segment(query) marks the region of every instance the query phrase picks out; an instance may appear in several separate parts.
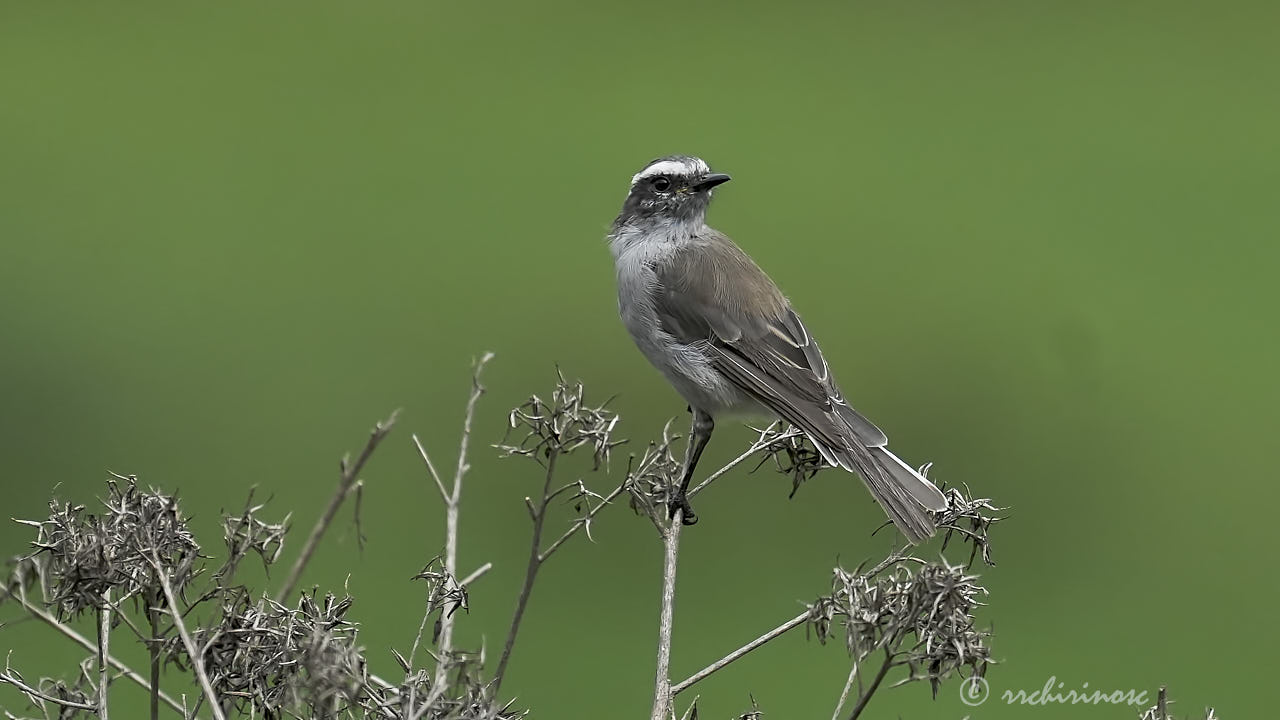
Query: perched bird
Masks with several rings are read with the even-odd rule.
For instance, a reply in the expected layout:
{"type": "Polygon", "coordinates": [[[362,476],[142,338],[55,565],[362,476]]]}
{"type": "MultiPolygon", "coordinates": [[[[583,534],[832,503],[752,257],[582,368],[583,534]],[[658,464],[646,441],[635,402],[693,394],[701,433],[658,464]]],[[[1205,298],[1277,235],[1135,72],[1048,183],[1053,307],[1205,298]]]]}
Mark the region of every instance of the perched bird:
{"type": "Polygon", "coordinates": [[[629,193],[607,237],[616,265],[620,316],[639,349],[689,403],[693,418],[681,485],[671,504],[671,514],[681,511],[683,524],[694,524],[697,518],[685,495],[699,458],[712,433],[716,416],[775,416],[802,430],[829,464],[858,473],[891,520],[909,540],[916,543],[934,534],[935,526],[929,512],[946,508],[945,497],[935,485],[888,450],[886,434],[846,403],[818,346],[778,287],[729,237],[704,222],[714,188],[730,180],[697,157],[674,155],[653,160],[632,177],[629,193]]]}

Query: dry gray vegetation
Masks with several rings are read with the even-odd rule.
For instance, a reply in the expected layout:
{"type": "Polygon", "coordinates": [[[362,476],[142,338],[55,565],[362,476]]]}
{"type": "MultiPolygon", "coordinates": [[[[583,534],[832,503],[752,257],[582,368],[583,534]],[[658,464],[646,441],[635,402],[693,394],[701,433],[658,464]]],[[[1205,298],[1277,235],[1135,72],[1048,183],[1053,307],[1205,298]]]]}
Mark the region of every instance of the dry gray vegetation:
{"type": "MultiPolygon", "coordinates": [[[[802,626],[821,643],[842,641],[851,660],[847,683],[833,691],[834,718],[858,718],[882,686],[927,680],[934,688],[954,674],[983,674],[991,661],[985,631],[976,627],[974,613],[987,593],[970,569],[977,562],[991,563],[988,531],[998,518],[991,503],[954,488],[946,490],[951,507],[937,519],[945,540],[969,545],[965,563],[921,560],[907,545],[875,564],[833,571],[831,593],[814,599],[805,610],[684,679],[672,679],[669,670],[681,522],[667,513],[667,501],[682,470],[671,449],[678,438],[668,431],[628,459],[621,477],[610,482],[610,457],[625,441],[616,435],[620,418],[604,405],[588,404],[582,385],[559,379],[549,398],[534,396],[510,413],[508,438],[497,446],[504,455],[536,464],[542,492],[527,499],[532,534],[524,579],[496,662],[482,649],[456,647],[453,629],[467,608],[470,585],[491,567],[487,564],[463,574],[457,566],[458,530],[474,417],[488,354],[476,362],[459,451],[451,473],[441,471],[415,435],[412,441],[444,509],[444,550],[414,577],[424,585],[423,615],[416,631],[406,631],[406,652],[392,648],[367,656],[346,593],[296,592],[297,584],[343,502],[361,492],[360,470],[393,428],[395,415],[376,426],[354,463],[343,458],[338,486],[275,594],[240,584],[236,571],[251,554],[269,567],[280,559],[290,520],[264,520],[265,507],[249,499],[241,513],[223,516],[223,548],[216,558],[194,537],[178,499],[118,474],[109,480],[99,509],[53,500],[47,520],[23,522],[35,532],[31,551],[15,559],[0,602],[42,622],[87,653],[80,666],[60,678],[26,679],[7,656],[0,684],[10,686],[23,716],[9,706],[5,718],[110,718],[112,683],[135,683],[150,695],[150,717],[435,720],[506,720],[531,713],[503,699],[502,686],[540,570],[569,541],[589,536],[601,513],[625,495],[633,511],[651,521],[663,557],[655,682],[651,720],[697,719],[697,700],[681,700],[694,685],[775,638],[802,626]],[[588,455],[602,488],[558,477],[557,463],[572,455],[588,455]],[[114,643],[140,642],[150,659],[146,668],[133,669],[111,654],[114,643]],[[95,619],[92,637],[77,631],[71,622],[87,614],[95,619]],[[561,507],[575,508],[569,517],[558,517],[561,507]]],[[[748,460],[772,465],[798,485],[821,468],[820,458],[797,432],[771,425],[742,454],[691,490],[694,495],[748,460]]],[[[763,717],[754,700],[742,720],[763,717]]],[[[1165,720],[1163,704],[1143,717],[1165,720]]]]}

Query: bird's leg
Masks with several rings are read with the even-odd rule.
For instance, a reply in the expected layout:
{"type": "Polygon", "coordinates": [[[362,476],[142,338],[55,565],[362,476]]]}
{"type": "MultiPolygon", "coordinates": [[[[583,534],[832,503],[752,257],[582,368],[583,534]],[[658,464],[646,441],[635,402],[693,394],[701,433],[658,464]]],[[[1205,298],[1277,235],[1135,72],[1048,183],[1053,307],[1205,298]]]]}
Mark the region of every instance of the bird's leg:
{"type": "Polygon", "coordinates": [[[694,408],[690,436],[687,447],[682,480],[678,491],[669,503],[669,510],[672,517],[677,509],[683,510],[682,521],[684,525],[694,525],[698,520],[687,497],[687,490],[700,457],[713,432],[714,424],[712,417],[706,412],[694,408]]]}

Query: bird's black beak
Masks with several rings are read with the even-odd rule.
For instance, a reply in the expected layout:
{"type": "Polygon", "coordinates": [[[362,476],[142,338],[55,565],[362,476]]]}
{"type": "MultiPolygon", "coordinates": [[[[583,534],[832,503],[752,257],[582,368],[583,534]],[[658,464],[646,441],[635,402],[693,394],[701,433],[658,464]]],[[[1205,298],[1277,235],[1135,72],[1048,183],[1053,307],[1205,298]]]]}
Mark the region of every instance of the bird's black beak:
{"type": "Polygon", "coordinates": [[[729,175],[721,173],[710,173],[704,175],[692,184],[693,189],[701,191],[710,189],[729,181],[731,178],[729,175]]]}

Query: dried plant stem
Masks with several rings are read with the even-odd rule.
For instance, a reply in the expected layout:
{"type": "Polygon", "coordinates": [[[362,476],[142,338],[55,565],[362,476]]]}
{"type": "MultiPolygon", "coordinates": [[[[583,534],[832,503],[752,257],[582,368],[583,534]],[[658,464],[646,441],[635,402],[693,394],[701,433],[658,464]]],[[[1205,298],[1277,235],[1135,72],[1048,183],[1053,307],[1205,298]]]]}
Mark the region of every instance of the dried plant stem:
{"type": "Polygon", "coordinates": [[[500,659],[496,668],[492,684],[492,695],[497,698],[510,658],[511,654],[536,577],[544,559],[541,550],[541,540],[550,498],[551,487],[559,451],[551,447],[548,451],[543,489],[540,500],[536,507],[528,497],[526,501],[530,508],[533,524],[530,553],[525,576],[519,595],[500,659]]]}
{"type": "Polygon", "coordinates": [[[627,489],[627,484],[625,481],[603,498],[583,516],[576,519],[569,529],[547,547],[540,555],[540,561],[544,561],[562,546],[568,540],[581,530],[589,526],[594,517],[627,489]]]}
{"type": "Polygon", "coordinates": [[[861,692],[858,700],[849,716],[849,720],[856,720],[861,714],[889,671],[894,665],[894,655],[891,648],[885,647],[885,659],[875,676],[867,688],[861,692]]]}
{"type": "Polygon", "coordinates": [[[161,666],[160,645],[159,610],[157,606],[160,601],[158,596],[147,597],[146,611],[150,627],[150,640],[147,644],[150,662],[150,720],[158,720],[159,710],[159,695],[161,666]]]}
{"type": "Polygon", "coordinates": [[[205,669],[202,653],[196,646],[183,621],[183,614],[179,607],[166,572],[157,558],[153,558],[152,563],[165,598],[167,606],[177,632],[188,654],[193,669],[208,703],[215,720],[225,720],[220,701],[213,689],[205,669]]]}
{"type": "Polygon", "coordinates": [[[795,437],[803,434],[798,430],[792,429],[775,437],[766,437],[774,425],[770,425],[761,432],[760,436],[747,450],[718,470],[714,472],[690,490],[688,496],[693,497],[729,471],[746,460],[753,455],[775,443],[795,437]]]}
{"type": "Polygon", "coordinates": [[[109,720],[108,698],[109,672],[110,666],[108,662],[111,622],[111,615],[110,592],[104,595],[102,603],[97,610],[98,620],[98,651],[97,655],[98,665],[97,713],[100,720],[109,720]]]}
{"type": "Polygon", "coordinates": [[[855,657],[851,668],[832,716],[832,720],[838,720],[842,712],[849,695],[856,679],[861,685],[861,660],[855,657]]]}
{"type": "MultiPolygon", "coordinates": [[[[99,648],[96,643],[60,621],[55,617],[42,609],[32,604],[22,595],[13,593],[0,584],[0,592],[16,600],[30,614],[96,656],[99,648]]],[[[189,715],[181,702],[154,688],[145,678],[118,659],[107,654],[106,659],[109,665],[119,673],[148,692],[155,692],[160,700],[185,718],[189,715]]]]}
{"type": "Polygon", "coordinates": [[[809,616],[808,610],[798,615],[721,658],[677,684],[673,685],[670,693],[675,696],[714,673],[770,641],[805,623],[809,616]]]}
{"type": "Polygon", "coordinates": [[[284,584],[276,596],[276,602],[284,602],[295,588],[303,572],[313,555],[320,541],[343,502],[350,492],[367,460],[393,427],[399,412],[398,410],[390,415],[387,420],[376,424],[364,448],[353,465],[345,456],[341,462],[341,472],[339,482],[324,511],[312,529],[284,584]]]}
{"type": "Polygon", "coordinates": [[[683,511],[678,508],[667,525],[663,534],[664,555],[663,578],[659,624],[659,635],[654,699],[651,720],[667,720],[672,714],[672,702],[674,694],[670,678],[670,663],[673,629],[673,619],[675,595],[675,586],[680,534],[683,523],[683,511]]]}
{"type": "MultiPolygon", "coordinates": [[[[806,610],[753,640],[722,657],[682,681],[671,686],[670,695],[674,697],[716,672],[776,638],[804,624],[809,619],[809,611],[806,610]]],[[[911,546],[907,545],[896,550],[865,573],[869,577],[874,576],[904,559],[911,546]]],[[[713,475],[717,476],[761,448],[754,447],[713,475]]],[[[836,713],[838,714],[844,703],[843,696],[836,713]]],[[[664,573],[664,600],[666,587],[664,573]]],[[[846,696],[849,689],[847,685],[845,689],[846,696]]],[[[887,666],[882,671],[887,672],[887,666]]],[[[850,683],[853,677],[851,673],[850,683]]]]}
{"type": "Polygon", "coordinates": [[[466,577],[458,581],[458,585],[462,587],[467,587],[492,569],[494,563],[490,562],[487,562],[475,570],[466,577]]]}
{"type": "Polygon", "coordinates": [[[908,543],[893,551],[892,553],[868,570],[862,573],[866,577],[870,578],[875,576],[887,569],[905,560],[911,560],[910,553],[913,546],[908,543]]]}
{"type": "Polygon", "coordinates": [[[72,700],[57,698],[44,693],[37,689],[24,683],[14,675],[7,672],[0,671],[0,683],[10,684],[31,698],[55,704],[67,708],[91,711],[96,711],[99,706],[95,703],[84,703],[72,700]]]}
{"type": "MultiPolygon", "coordinates": [[[[437,487],[441,492],[446,514],[446,528],[444,565],[447,575],[457,581],[457,562],[459,511],[463,479],[470,468],[467,456],[476,404],[485,391],[479,380],[484,367],[495,356],[490,352],[486,352],[474,363],[471,390],[466,406],[456,468],[451,489],[447,491],[427,452],[417,436],[413,435],[412,440],[437,487]]],[[[444,692],[447,686],[447,676],[450,665],[447,658],[452,651],[452,640],[454,624],[454,608],[446,608],[441,611],[439,633],[437,643],[437,661],[431,691],[423,706],[423,711],[430,707],[444,692]]],[[[413,663],[413,651],[409,662],[413,663]]],[[[415,640],[414,652],[418,646],[415,640]]],[[[414,715],[411,707],[410,717],[414,715]]]]}

